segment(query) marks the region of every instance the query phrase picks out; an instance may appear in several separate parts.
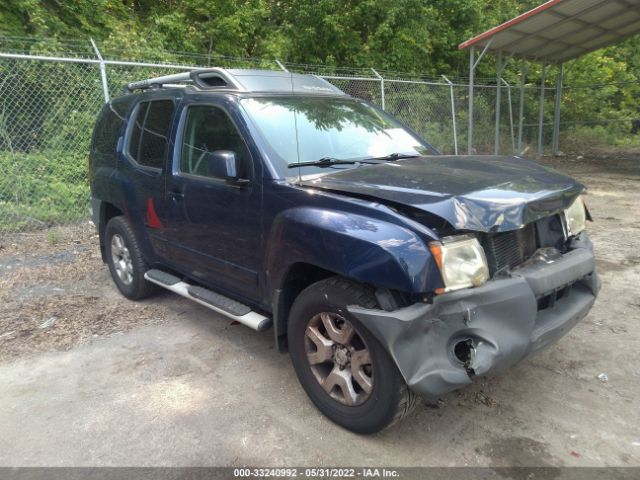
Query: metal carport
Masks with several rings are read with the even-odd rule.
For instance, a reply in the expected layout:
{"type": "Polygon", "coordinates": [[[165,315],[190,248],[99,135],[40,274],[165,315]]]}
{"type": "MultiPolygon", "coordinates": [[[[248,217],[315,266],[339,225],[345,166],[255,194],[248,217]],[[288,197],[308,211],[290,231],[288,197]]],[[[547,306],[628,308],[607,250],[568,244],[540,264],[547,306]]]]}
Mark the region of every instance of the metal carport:
{"type": "MultiPolygon", "coordinates": [[[[458,49],[469,49],[470,55],[469,102],[468,113],[468,153],[472,154],[473,136],[473,96],[475,69],[484,55],[489,51],[497,54],[495,151],[499,155],[500,117],[500,101],[502,74],[507,63],[512,57],[542,62],[537,154],[542,155],[542,136],[544,109],[544,84],[547,65],[558,65],[553,128],[552,153],[557,155],[560,118],[560,108],[563,78],[563,63],[604,47],[617,43],[640,32],[640,0],[551,0],[539,6],[460,44],[458,49]],[[481,49],[477,59],[475,49],[481,49]]],[[[523,99],[526,69],[521,65],[520,99],[518,129],[518,152],[522,145],[523,99]]]]}

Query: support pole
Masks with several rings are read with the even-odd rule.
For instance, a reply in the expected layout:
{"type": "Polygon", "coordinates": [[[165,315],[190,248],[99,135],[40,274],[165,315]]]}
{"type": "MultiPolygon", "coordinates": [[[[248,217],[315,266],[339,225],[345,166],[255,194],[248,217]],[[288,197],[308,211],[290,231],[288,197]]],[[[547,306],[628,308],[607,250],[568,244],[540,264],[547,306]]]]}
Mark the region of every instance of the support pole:
{"type": "Polygon", "coordinates": [[[525,65],[521,62],[520,70],[521,74],[520,87],[519,117],[518,118],[518,132],[517,151],[519,155],[522,151],[523,124],[524,118],[524,88],[527,70],[525,65]]]}
{"type": "Polygon", "coordinates": [[[494,151],[495,155],[499,155],[500,147],[500,127],[501,93],[501,79],[503,66],[502,57],[502,52],[499,50],[497,58],[496,93],[495,120],[495,132],[494,151]]]}
{"type": "Polygon", "coordinates": [[[511,87],[509,83],[502,79],[502,81],[507,88],[508,99],[509,115],[510,132],[512,147],[512,153],[516,152],[514,129],[513,112],[512,104],[511,87]]]}
{"type": "Polygon", "coordinates": [[[555,157],[559,152],[559,136],[560,124],[561,102],[563,83],[563,64],[561,63],[558,67],[558,72],[556,80],[555,106],[554,111],[553,133],[552,142],[552,153],[555,157]]]}
{"type": "Polygon", "coordinates": [[[289,72],[287,68],[277,59],[275,59],[275,62],[281,70],[288,73],[289,72]]]}
{"type": "Polygon", "coordinates": [[[473,102],[474,80],[474,73],[477,66],[492,44],[494,37],[491,37],[486,44],[477,59],[475,59],[475,49],[473,45],[470,48],[470,61],[469,84],[468,126],[468,154],[472,155],[473,135],[473,102]]]}
{"type": "Polygon", "coordinates": [[[470,68],[469,77],[468,110],[468,146],[467,151],[468,155],[472,155],[473,135],[473,105],[474,83],[474,73],[475,67],[474,62],[475,50],[474,46],[471,46],[470,51],[470,68]]]}
{"type": "Polygon", "coordinates": [[[451,111],[452,119],[452,129],[454,145],[454,151],[455,155],[458,155],[457,129],[456,126],[456,117],[455,104],[453,84],[445,75],[442,75],[442,78],[448,83],[450,92],[451,111]]]}
{"type": "Polygon", "coordinates": [[[107,79],[105,63],[97,47],[97,46],[92,38],[90,38],[90,41],[94,50],[99,61],[99,66],[102,83],[105,103],[108,103],[110,99],[107,79]]]}
{"type": "Polygon", "coordinates": [[[545,83],[546,65],[542,64],[541,79],[540,93],[539,106],[539,121],[538,138],[538,142],[537,157],[541,158],[543,151],[542,139],[543,137],[544,110],[545,83]]]}
{"type": "Polygon", "coordinates": [[[385,99],[385,92],[384,79],[375,69],[371,68],[372,71],[376,77],[380,80],[381,96],[381,106],[382,110],[386,110],[385,99]]]}

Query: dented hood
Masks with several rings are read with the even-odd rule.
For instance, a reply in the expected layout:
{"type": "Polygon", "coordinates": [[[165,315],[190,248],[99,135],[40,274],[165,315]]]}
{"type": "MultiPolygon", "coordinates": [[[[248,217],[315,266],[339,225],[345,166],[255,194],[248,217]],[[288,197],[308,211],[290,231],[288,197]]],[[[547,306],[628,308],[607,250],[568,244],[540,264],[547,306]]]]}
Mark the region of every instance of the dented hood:
{"type": "Polygon", "coordinates": [[[304,185],[396,204],[410,206],[436,215],[444,219],[457,229],[489,232],[507,231],[520,228],[524,225],[567,208],[585,187],[570,177],[532,161],[518,157],[498,156],[444,156],[426,156],[342,170],[302,181],[304,185]]]}

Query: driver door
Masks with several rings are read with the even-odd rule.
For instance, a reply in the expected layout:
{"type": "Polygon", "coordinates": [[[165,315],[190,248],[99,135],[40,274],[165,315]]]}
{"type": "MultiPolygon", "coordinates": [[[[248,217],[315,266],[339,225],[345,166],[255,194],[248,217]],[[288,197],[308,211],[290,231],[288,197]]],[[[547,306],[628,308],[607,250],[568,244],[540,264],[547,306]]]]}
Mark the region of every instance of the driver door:
{"type": "Polygon", "coordinates": [[[258,286],[258,269],[261,262],[261,185],[255,172],[254,163],[246,143],[228,112],[218,105],[187,105],[182,109],[175,149],[173,171],[167,183],[167,195],[170,206],[170,227],[167,233],[175,268],[215,288],[251,298],[257,298],[258,286]],[[217,151],[233,152],[238,160],[238,177],[249,181],[239,184],[214,176],[217,169],[210,165],[211,153],[217,151]]]}

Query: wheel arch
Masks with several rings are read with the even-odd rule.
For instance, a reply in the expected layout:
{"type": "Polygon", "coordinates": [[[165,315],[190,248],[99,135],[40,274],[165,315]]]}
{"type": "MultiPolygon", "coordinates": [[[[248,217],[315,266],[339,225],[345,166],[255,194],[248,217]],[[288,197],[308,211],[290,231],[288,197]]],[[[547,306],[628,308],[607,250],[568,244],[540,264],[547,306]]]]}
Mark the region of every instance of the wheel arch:
{"type": "Polygon", "coordinates": [[[338,275],[337,273],[307,262],[296,262],[289,267],[284,275],[280,286],[274,290],[272,302],[273,308],[273,327],[276,346],[280,352],[287,352],[287,342],[286,338],[288,316],[296,297],[307,287],[323,279],[338,275]]]}
{"type": "Polygon", "coordinates": [[[111,219],[117,216],[125,215],[122,210],[113,204],[102,200],[100,207],[98,231],[102,261],[106,263],[106,255],[105,236],[106,226],[111,219]]]}
{"type": "Polygon", "coordinates": [[[299,293],[307,286],[329,276],[339,276],[357,282],[374,286],[378,289],[416,295],[433,290],[441,285],[441,278],[431,254],[423,239],[407,227],[376,218],[348,212],[314,207],[296,207],[283,212],[274,219],[267,242],[265,268],[267,275],[267,290],[273,310],[275,334],[279,351],[286,350],[286,325],[291,305],[299,293]]]}

